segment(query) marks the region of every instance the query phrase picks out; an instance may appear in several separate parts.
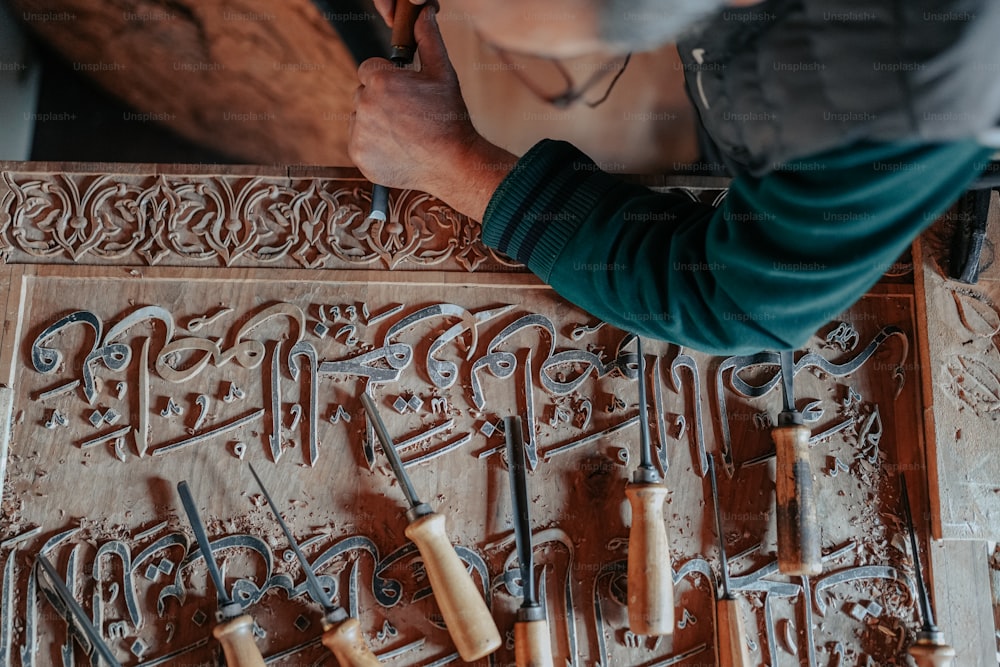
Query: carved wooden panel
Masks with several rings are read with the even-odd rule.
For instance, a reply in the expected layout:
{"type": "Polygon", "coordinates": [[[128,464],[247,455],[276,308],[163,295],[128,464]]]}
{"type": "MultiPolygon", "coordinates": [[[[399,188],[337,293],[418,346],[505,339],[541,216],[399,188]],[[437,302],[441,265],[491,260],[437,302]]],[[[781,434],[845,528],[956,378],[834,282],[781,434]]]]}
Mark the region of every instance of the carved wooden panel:
{"type": "Polygon", "coordinates": [[[923,239],[924,251],[921,275],[924,284],[923,295],[926,312],[929,364],[926,374],[929,398],[932,402],[936,448],[929,460],[932,494],[932,515],[935,535],[946,538],[1000,540],[1000,461],[995,455],[1000,413],[1000,270],[994,259],[1000,235],[1000,208],[995,193],[982,259],[984,269],[977,284],[970,285],[946,279],[950,237],[955,226],[966,222],[958,211],[949,212],[923,239]]]}
{"type": "MultiPolygon", "coordinates": [[[[176,481],[190,480],[232,592],[255,615],[271,665],[323,664],[319,610],[245,468],[258,468],[326,584],[360,621],[369,644],[392,665],[440,665],[457,660],[412,544],[404,538],[403,500],[359,406],[360,391],[375,396],[423,498],[449,516],[451,534],[487,598],[507,643],[487,664],[508,664],[518,589],[500,419],[516,412],[528,420],[533,525],[558,663],[581,665],[714,665],[713,611],[720,570],[704,463],[710,454],[724,465],[720,491],[730,563],[754,661],[770,664],[889,664],[900,659],[915,629],[912,571],[900,528],[896,473],[908,473],[915,508],[925,507],[924,450],[910,265],[904,262],[864,300],[820,330],[796,359],[796,396],[814,436],[811,456],[822,510],[824,573],[812,579],[786,578],[776,572],[770,425],[781,405],[775,354],[721,359],[646,340],[649,423],[670,494],[667,514],[677,595],[677,627],[671,642],[629,633],[623,604],[629,516],[623,488],[637,462],[638,404],[634,345],[625,332],[603,325],[562,300],[520,267],[484,248],[467,220],[421,193],[395,192],[390,224],[364,226],[370,186],[350,170],[241,168],[207,176],[190,167],[52,167],[0,164],[0,246],[8,263],[0,274],[7,305],[0,350],[0,407],[9,399],[13,426],[0,440],[4,524],[0,528],[0,665],[84,664],[31,570],[36,553],[47,553],[125,665],[208,664],[213,656],[214,592],[177,500],[176,481]]],[[[684,182],[679,193],[716,204],[726,193],[684,182]]]]}
{"type": "Polygon", "coordinates": [[[623,488],[637,460],[637,381],[634,347],[625,333],[594,321],[527,275],[438,272],[7,266],[11,287],[4,344],[15,393],[4,493],[5,524],[0,551],[0,663],[20,666],[73,664],[65,625],[41,593],[31,567],[35,554],[48,553],[125,665],[207,664],[213,653],[214,593],[173,489],[182,478],[191,482],[234,597],[245,603],[261,628],[260,646],[276,665],[321,663],[319,609],[304,592],[305,582],[245,468],[257,466],[324,581],[359,619],[374,650],[398,665],[439,665],[456,660],[414,549],[404,538],[403,498],[372,438],[357,396],[366,389],[374,395],[423,498],[449,517],[450,533],[488,599],[508,644],[488,664],[509,664],[513,612],[519,603],[500,418],[516,412],[528,419],[533,524],[558,663],[617,665],[714,664],[713,611],[720,570],[703,457],[727,461],[720,489],[730,565],[755,660],[771,664],[839,660],[883,665],[899,657],[914,632],[913,583],[898,522],[895,473],[917,465],[923,440],[911,417],[921,411],[917,380],[907,369],[913,356],[913,292],[886,286],[822,330],[797,360],[797,398],[814,434],[813,461],[823,518],[824,574],[811,579],[782,577],[775,570],[769,426],[780,405],[776,357],[714,358],[647,341],[649,422],[670,493],[668,513],[679,622],[671,642],[628,632],[624,601],[628,515],[623,488]]]}
{"type": "MultiPolygon", "coordinates": [[[[234,169],[234,174],[206,176],[174,168],[175,173],[158,173],[129,165],[123,173],[105,173],[33,171],[13,163],[0,163],[0,251],[9,263],[308,268],[522,272],[526,269],[480,244],[479,227],[428,194],[412,191],[393,191],[387,223],[369,222],[371,185],[351,169],[234,169]]],[[[719,191],[687,186],[675,190],[710,202],[722,196],[719,191]]]]}

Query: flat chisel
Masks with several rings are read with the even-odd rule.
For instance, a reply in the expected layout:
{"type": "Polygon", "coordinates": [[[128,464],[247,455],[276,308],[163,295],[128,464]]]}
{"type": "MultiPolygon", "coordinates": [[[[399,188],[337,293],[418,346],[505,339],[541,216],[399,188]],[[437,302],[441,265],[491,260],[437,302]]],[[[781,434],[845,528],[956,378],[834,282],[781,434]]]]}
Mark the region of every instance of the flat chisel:
{"type": "Polygon", "coordinates": [[[900,473],[901,499],[909,536],[910,546],[912,551],[918,594],[918,601],[921,612],[922,628],[917,634],[917,641],[909,647],[908,651],[918,667],[948,667],[956,655],[955,649],[943,642],[943,633],[937,628],[923,575],[916,536],[910,506],[905,476],[900,473]]]}
{"type": "Polygon", "coordinates": [[[719,540],[720,564],[723,586],[723,596],[717,601],[716,612],[717,650],[720,667],[751,667],[743,623],[738,602],[732,593],[725,546],[725,541],[715,468],[714,458],[709,456],[707,462],[719,540]]]}
{"type": "Polygon", "coordinates": [[[779,353],[782,392],[784,409],[778,416],[778,425],[771,431],[776,449],[776,514],[778,565],[781,573],[791,575],[815,575],[822,571],[821,549],[810,459],[809,443],[810,433],[795,405],[793,388],[794,360],[792,350],[783,350],[779,353]]]}
{"type": "Polygon", "coordinates": [[[462,659],[470,663],[492,653],[501,645],[499,632],[482,596],[456,552],[447,534],[445,517],[434,512],[429,505],[419,500],[384,424],[371,397],[362,392],[361,401],[393,471],[411,506],[406,515],[410,521],[404,534],[415,543],[422,557],[430,584],[450,635],[462,659]]]}
{"type": "Polygon", "coordinates": [[[213,629],[213,635],[220,642],[228,667],[265,667],[265,663],[260,651],[256,644],[253,632],[254,621],[250,615],[244,613],[240,604],[229,597],[192,495],[186,481],[180,481],[177,486],[184,509],[206,563],[211,578],[216,588],[218,604],[223,621],[213,629]]]}
{"type": "Polygon", "coordinates": [[[45,577],[38,577],[39,586],[49,601],[69,625],[72,632],[84,648],[92,665],[96,667],[104,662],[111,667],[121,667],[120,663],[115,657],[96,629],[87,615],[74,598],[63,580],[48,559],[40,553],[36,558],[36,563],[45,573],[45,577]]]}
{"type": "MultiPolygon", "coordinates": [[[[409,0],[397,0],[395,4],[391,40],[391,48],[389,59],[398,67],[404,67],[412,63],[416,50],[414,31],[415,24],[423,5],[415,5],[409,0]]],[[[368,217],[375,220],[386,221],[388,212],[388,201],[389,191],[384,185],[373,185],[371,210],[368,217]]]]}
{"type": "Polygon", "coordinates": [[[515,537],[523,594],[523,602],[517,613],[514,633],[515,667],[553,667],[550,633],[544,605],[540,602],[535,587],[531,533],[522,422],[519,417],[505,417],[504,422],[515,537]]]}
{"type": "Polygon", "coordinates": [[[651,636],[672,634],[674,626],[674,600],[672,567],[663,507],[667,494],[667,488],[653,464],[647,416],[646,375],[640,338],[636,337],[638,364],[640,436],[640,463],[625,491],[631,506],[632,515],[629,536],[627,567],[627,605],[629,628],[634,634],[651,636]]]}
{"type": "Polygon", "coordinates": [[[349,616],[342,607],[333,603],[318,579],[282,516],[278,508],[252,465],[249,465],[250,470],[276,519],[306,575],[307,586],[312,597],[322,605],[324,613],[322,642],[335,656],[341,667],[373,667],[381,664],[372,652],[362,634],[359,621],[349,616]]]}

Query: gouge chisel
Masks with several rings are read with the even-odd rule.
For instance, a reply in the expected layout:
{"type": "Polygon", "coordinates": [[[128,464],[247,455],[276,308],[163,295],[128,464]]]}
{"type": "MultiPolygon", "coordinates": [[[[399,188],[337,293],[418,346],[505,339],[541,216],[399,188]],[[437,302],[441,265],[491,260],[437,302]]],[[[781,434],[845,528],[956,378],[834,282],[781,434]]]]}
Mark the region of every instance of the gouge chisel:
{"type": "Polygon", "coordinates": [[[253,466],[249,465],[250,470],[276,519],[306,575],[307,587],[313,599],[322,605],[324,614],[322,642],[335,656],[341,667],[373,667],[380,664],[378,659],[372,652],[362,634],[359,621],[349,616],[342,606],[334,604],[317,578],[313,569],[303,553],[276,505],[253,466]]]}
{"type": "Polygon", "coordinates": [[[549,630],[545,609],[536,592],[527,484],[522,422],[519,417],[505,417],[504,423],[515,537],[523,594],[523,602],[517,613],[514,633],[515,667],[554,667],[549,630]]]}
{"type": "Polygon", "coordinates": [[[918,545],[910,507],[905,476],[900,474],[901,499],[913,558],[922,624],[922,629],[918,632],[916,642],[907,650],[919,667],[947,667],[951,664],[957,652],[943,641],[943,634],[935,624],[934,617],[922,571],[918,545]]]}
{"type": "Polygon", "coordinates": [[[37,576],[38,585],[54,608],[68,624],[71,632],[84,649],[92,665],[96,667],[103,661],[111,667],[121,667],[121,666],[84,611],[73,597],[63,580],[48,559],[40,553],[36,558],[36,563],[44,571],[45,577],[37,576]]]}
{"type": "MultiPolygon", "coordinates": [[[[416,44],[414,34],[414,26],[423,5],[415,5],[409,0],[397,0],[395,5],[391,41],[391,49],[389,59],[398,67],[404,67],[412,63],[416,50],[416,44]]],[[[373,185],[371,210],[368,217],[375,220],[386,221],[388,212],[388,201],[389,191],[384,185],[373,185]]]]}
{"type": "Polygon", "coordinates": [[[715,468],[714,458],[710,456],[707,462],[719,540],[720,564],[723,586],[723,596],[717,601],[716,610],[717,651],[720,667],[751,667],[743,623],[738,602],[732,593],[725,546],[725,541],[715,468]]]}
{"type": "Polygon", "coordinates": [[[220,642],[228,667],[264,667],[265,663],[260,651],[256,644],[253,632],[254,621],[250,615],[244,613],[240,604],[229,597],[190,490],[186,481],[181,481],[176,485],[185,511],[204,559],[211,578],[216,588],[218,605],[222,620],[213,630],[213,635],[220,642]]]}
{"type": "Polygon", "coordinates": [[[793,384],[794,367],[793,350],[781,350],[779,356],[784,410],[778,415],[778,425],[771,431],[776,448],[776,512],[777,544],[779,569],[784,575],[815,575],[822,571],[820,536],[815,503],[809,445],[810,431],[803,423],[802,415],[795,408],[793,384]]]}
{"type": "Polygon", "coordinates": [[[494,652],[501,644],[499,632],[482,596],[456,552],[447,534],[445,517],[434,512],[429,505],[419,500],[392,441],[372,399],[362,392],[361,401],[393,471],[410,505],[407,515],[410,522],[405,531],[406,536],[415,543],[422,557],[430,584],[450,635],[462,659],[470,663],[494,652]]]}
{"type": "Polygon", "coordinates": [[[641,635],[671,635],[674,627],[674,601],[672,567],[663,507],[667,494],[666,486],[653,464],[647,416],[646,375],[640,338],[636,337],[638,364],[640,436],[640,463],[625,491],[631,506],[632,515],[629,536],[627,567],[627,605],[629,628],[633,633],[641,635]]]}

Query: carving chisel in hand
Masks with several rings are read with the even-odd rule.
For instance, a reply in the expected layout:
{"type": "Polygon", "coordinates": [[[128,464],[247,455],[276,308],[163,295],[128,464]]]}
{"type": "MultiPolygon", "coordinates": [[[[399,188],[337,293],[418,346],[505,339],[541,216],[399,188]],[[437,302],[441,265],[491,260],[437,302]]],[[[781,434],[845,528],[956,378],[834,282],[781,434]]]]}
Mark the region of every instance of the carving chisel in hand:
{"type": "Polygon", "coordinates": [[[717,601],[716,612],[717,650],[720,667],[751,667],[745,636],[745,631],[740,613],[738,602],[732,594],[730,577],[729,577],[721,510],[717,486],[714,458],[710,456],[707,461],[719,540],[720,559],[723,587],[723,596],[717,601]]]}
{"type": "Polygon", "coordinates": [[[629,537],[627,568],[627,604],[629,627],[633,633],[641,635],[671,635],[674,627],[674,602],[672,570],[668,540],[664,519],[663,507],[667,494],[666,486],[653,464],[647,417],[646,374],[640,339],[636,337],[638,355],[640,439],[640,466],[634,471],[632,482],[627,485],[626,494],[631,506],[632,516],[629,537]]]}
{"type": "Polygon", "coordinates": [[[523,593],[523,602],[517,613],[514,635],[514,646],[516,667],[553,667],[553,661],[549,631],[544,605],[538,599],[535,586],[525,459],[522,425],[520,417],[506,417],[504,421],[515,536],[523,593]]]}
{"type": "Polygon", "coordinates": [[[334,604],[322,586],[309,563],[282,517],[279,510],[254,468],[250,465],[250,470],[278,523],[286,537],[292,550],[298,559],[306,575],[307,586],[311,596],[322,605],[324,613],[322,642],[335,656],[341,667],[373,667],[380,664],[377,658],[371,651],[362,634],[358,620],[350,617],[342,607],[334,604]]]}
{"type": "Polygon", "coordinates": [[[48,559],[40,553],[36,558],[36,563],[45,572],[45,577],[37,576],[38,584],[48,600],[69,625],[71,631],[84,648],[92,666],[96,667],[104,662],[111,667],[122,667],[119,663],[86,614],[74,598],[63,580],[48,559]]]}
{"type": "Polygon", "coordinates": [[[253,635],[253,620],[250,615],[243,613],[242,606],[228,596],[222,576],[215,559],[195,503],[186,481],[180,481],[177,486],[183,506],[217,592],[218,607],[223,621],[213,629],[213,634],[222,646],[227,665],[231,667],[265,667],[265,663],[253,635]]]}
{"type": "Polygon", "coordinates": [[[918,667],[949,667],[956,654],[955,650],[943,642],[943,634],[936,626],[922,571],[919,555],[919,550],[912,518],[905,476],[900,474],[901,497],[913,558],[922,622],[922,628],[917,635],[917,640],[908,650],[918,667]]]}
{"type": "Polygon", "coordinates": [[[494,652],[501,644],[499,632],[483,598],[456,552],[446,532],[445,517],[434,512],[429,505],[419,500],[391,439],[372,399],[362,392],[361,400],[393,471],[408,500],[410,508],[406,513],[410,523],[405,530],[406,536],[415,543],[422,557],[433,592],[449,632],[462,659],[470,663],[494,652]]]}
{"type": "MultiPolygon", "coordinates": [[[[404,67],[412,63],[416,50],[416,44],[414,34],[414,27],[423,4],[416,5],[410,0],[396,0],[393,19],[391,42],[391,50],[389,58],[397,67],[404,67]]],[[[368,217],[375,220],[386,221],[387,217],[389,191],[384,185],[373,184],[371,212],[368,217]]]]}
{"type": "Polygon", "coordinates": [[[778,415],[778,426],[771,431],[776,448],[776,510],[778,563],[781,573],[792,575],[814,575],[822,572],[820,537],[817,519],[809,447],[810,431],[803,423],[802,415],[795,408],[793,388],[794,363],[793,350],[779,351],[784,410],[778,415]]]}

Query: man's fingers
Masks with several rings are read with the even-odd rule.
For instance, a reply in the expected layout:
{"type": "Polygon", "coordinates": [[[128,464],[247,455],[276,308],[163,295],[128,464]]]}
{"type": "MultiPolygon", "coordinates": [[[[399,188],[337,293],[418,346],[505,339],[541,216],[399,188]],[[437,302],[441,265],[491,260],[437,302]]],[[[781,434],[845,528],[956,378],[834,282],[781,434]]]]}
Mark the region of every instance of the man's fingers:
{"type": "Polygon", "coordinates": [[[374,0],[374,5],[376,10],[383,19],[387,25],[391,28],[393,21],[392,21],[394,14],[395,0],[374,0]]]}
{"type": "Polygon", "coordinates": [[[388,59],[377,57],[366,59],[359,67],[357,73],[358,79],[362,86],[372,85],[381,72],[394,69],[396,67],[388,59]]]}
{"type": "MultiPolygon", "coordinates": [[[[390,28],[393,26],[393,22],[395,12],[396,0],[373,0],[376,10],[390,28]]],[[[418,5],[422,5],[428,2],[428,0],[408,0],[411,4],[418,5]]]]}
{"type": "Polygon", "coordinates": [[[431,4],[423,10],[415,25],[414,33],[422,71],[438,72],[451,67],[446,48],[436,19],[437,9],[435,2],[431,4]]]}

